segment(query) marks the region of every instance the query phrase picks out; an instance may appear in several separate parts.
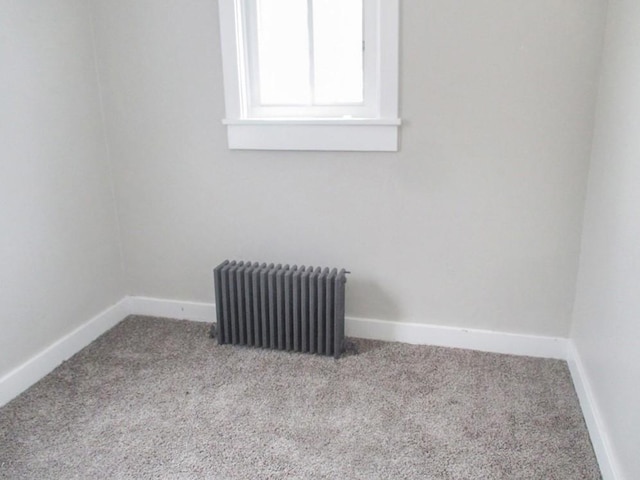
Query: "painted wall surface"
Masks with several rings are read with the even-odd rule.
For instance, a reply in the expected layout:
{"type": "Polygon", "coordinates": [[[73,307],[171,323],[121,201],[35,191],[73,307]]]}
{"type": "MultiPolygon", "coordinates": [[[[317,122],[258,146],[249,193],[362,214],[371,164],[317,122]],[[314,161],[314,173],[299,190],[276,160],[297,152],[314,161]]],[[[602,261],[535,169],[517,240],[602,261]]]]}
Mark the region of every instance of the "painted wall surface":
{"type": "Polygon", "coordinates": [[[82,0],[33,1],[1,0],[0,5],[0,264],[0,302],[2,309],[0,320],[0,377],[124,296],[121,254],[117,238],[117,221],[109,173],[93,51],[89,4],[82,0]]]}
{"type": "Polygon", "coordinates": [[[567,335],[573,301],[598,65],[606,5],[605,0],[476,0],[402,1],[401,115],[404,121],[400,153],[231,152],[226,145],[217,3],[209,0],[93,1],[101,76],[104,88],[108,130],[120,205],[128,293],[184,300],[213,301],[212,268],[225,258],[346,267],[353,272],[348,283],[347,314],[354,316],[548,335],[567,335]]]}
{"type": "Polygon", "coordinates": [[[630,479],[640,478],[640,410],[638,406],[640,399],[640,29],[640,3],[634,0],[611,0],[607,30],[592,163],[589,181],[580,266],[573,325],[571,336],[576,346],[592,389],[605,431],[609,438],[621,478],[630,479]]]}

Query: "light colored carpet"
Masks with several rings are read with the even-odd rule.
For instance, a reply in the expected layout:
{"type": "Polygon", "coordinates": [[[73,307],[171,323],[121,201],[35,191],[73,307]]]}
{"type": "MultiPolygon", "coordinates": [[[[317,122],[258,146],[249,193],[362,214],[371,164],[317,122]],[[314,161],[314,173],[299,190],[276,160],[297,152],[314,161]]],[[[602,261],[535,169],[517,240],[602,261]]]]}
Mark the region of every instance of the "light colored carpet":
{"type": "Polygon", "coordinates": [[[565,362],[423,346],[356,340],[359,353],[341,359],[220,345],[208,337],[207,324],[131,316],[0,410],[0,478],[19,479],[185,478],[242,479],[282,478],[309,479],[598,479],[601,478],[565,362]]]}

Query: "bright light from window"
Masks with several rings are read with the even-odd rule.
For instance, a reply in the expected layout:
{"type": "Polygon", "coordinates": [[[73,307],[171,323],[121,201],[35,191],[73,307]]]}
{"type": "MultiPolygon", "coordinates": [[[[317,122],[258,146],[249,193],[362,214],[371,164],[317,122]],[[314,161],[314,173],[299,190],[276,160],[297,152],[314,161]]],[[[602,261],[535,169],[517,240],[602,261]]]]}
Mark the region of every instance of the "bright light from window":
{"type": "Polygon", "coordinates": [[[363,11],[362,0],[313,0],[313,7],[314,69],[315,104],[330,104],[361,103],[363,99],[363,11]]]}
{"type": "Polygon", "coordinates": [[[311,95],[309,77],[309,44],[307,2],[303,0],[257,0],[258,46],[260,102],[265,105],[305,105],[310,103],[311,95]]]}
{"type": "Polygon", "coordinates": [[[318,105],[361,104],[364,98],[363,85],[363,0],[263,0],[257,0],[257,18],[259,87],[260,105],[318,105]],[[309,2],[312,6],[311,12],[307,11],[309,2]]]}

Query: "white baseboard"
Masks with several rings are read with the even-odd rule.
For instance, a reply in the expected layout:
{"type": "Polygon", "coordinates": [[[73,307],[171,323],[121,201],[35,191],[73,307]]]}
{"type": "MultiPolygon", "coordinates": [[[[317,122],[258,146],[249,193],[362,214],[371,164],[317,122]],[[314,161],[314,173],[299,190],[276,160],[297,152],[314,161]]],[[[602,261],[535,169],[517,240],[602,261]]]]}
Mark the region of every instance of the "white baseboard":
{"type": "Polygon", "coordinates": [[[171,300],[138,296],[131,296],[126,298],[128,310],[130,314],[177,319],[181,319],[200,322],[214,322],[216,318],[215,309],[215,305],[211,303],[171,300]]]}
{"type": "MultiPolygon", "coordinates": [[[[469,349],[500,353],[548,358],[566,359],[566,338],[514,334],[490,331],[458,328],[357,318],[346,318],[346,335],[362,338],[469,349]]],[[[209,322],[215,321],[215,305],[211,303],[188,302],[144,297],[128,297],[129,312],[135,314],[209,322]]]]}
{"type": "Polygon", "coordinates": [[[497,353],[557,359],[566,359],[566,352],[567,338],[516,334],[493,331],[399,322],[357,318],[346,318],[346,335],[355,337],[416,344],[420,344],[476,350],[497,353]]]}
{"type": "Polygon", "coordinates": [[[585,370],[579,354],[573,341],[569,340],[567,351],[567,360],[575,388],[590,436],[591,440],[599,465],[604,480],[621,480],[620,470],[617,465],[610,443],[608,434],[606,429],[587,374],[585,370]]]}
{"type": "Polygon", "coordinates": [[[69,358],[124,319],[128,314],[125,300],[122,300],[98,314],[39,353],[20,366],[0,378],[0,406],[7,403],[53,370],[65,360],[69,358]]]}

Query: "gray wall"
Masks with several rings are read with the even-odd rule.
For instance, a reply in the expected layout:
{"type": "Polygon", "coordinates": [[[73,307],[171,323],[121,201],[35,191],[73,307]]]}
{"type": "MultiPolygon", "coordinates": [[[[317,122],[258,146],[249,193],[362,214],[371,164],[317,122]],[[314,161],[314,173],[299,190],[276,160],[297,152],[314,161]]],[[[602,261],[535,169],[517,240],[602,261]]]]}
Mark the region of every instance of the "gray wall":
{"type": "Polygon", "coordinates": [[[0,0],[0,266],[0,306],[0,377],[124,296],[121,258],[117,238],[117,223],[101,118],[92,43],[90,12],[85,0],[0,0]]]}
{"type": "Polygon", "coordinates": [[[585,217],[577,295],[571,336],[579,353],[607,434],[622,478],[640,479],[640,411],[638,404],[640,397],[640,28],[640,3],[635,0],[611,0],[607,31],[596,127],[585,217]]]}
{"type": "Polygon", "coordinates": [[[402,1],[401,111],[404,122],[400,154],[261,152],[230,152],[226,146],[217,4],[209,0],[95,1],[98,54],[107,108],[107,121],[121,215],[128,293],[186,300],[213,302],[211,268],[224,258],[344,266],[353,271],[348,288],[348,315],[549,335],[567,335],[574,293],[584,192],[590,146],[597,71],[606,6],[604,0],[475,0],[402,1]]]}

